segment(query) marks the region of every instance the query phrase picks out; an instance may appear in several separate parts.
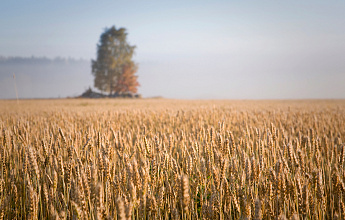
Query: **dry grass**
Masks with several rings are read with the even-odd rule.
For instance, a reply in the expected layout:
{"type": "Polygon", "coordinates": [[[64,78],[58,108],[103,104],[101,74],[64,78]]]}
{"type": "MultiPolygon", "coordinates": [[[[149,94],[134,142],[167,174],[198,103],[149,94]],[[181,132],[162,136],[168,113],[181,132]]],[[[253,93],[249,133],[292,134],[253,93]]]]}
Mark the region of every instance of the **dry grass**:
{"type": "Polygon", "coordinates": [[[345,146],[343,141],[345,133],[345,101],[183,101],[162,99],[158,100],[21,100],[18,105],[15,101],[0,101],[0,219],[285,219],[345,219],[345,146]]]}

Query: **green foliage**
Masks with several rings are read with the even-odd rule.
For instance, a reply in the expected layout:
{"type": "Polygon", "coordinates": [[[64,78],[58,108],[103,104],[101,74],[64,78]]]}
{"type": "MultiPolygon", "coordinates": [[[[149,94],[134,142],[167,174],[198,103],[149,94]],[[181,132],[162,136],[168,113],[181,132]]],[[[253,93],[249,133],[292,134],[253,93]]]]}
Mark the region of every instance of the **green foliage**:
{"type": "Polygon", "coordinates": [[[110,93],[111,95],[114,91],[116,93],[131,92],[135,93],[137,89],[135,88],[139,85],[137,81],[137,76],[134,75],[137,69],[136,64],[132,61],[133,53],[134,55],[135,46],[129,45],[126,39],[127,35],[125,28],[116,29],[114,25],[111,28],[107,29],[101,34],[99,43],[97,46],[98,49],[97,54],[97,60],[92,60],[92,73],[95,77],[94,82],[94,86],[101,91],[110,93]],[[128,82],[123,82],[124,78],[129,79],[128,82]],[[125,89],[123,86],[119,86],[119,84],[126,85],[125,89]],[[131,67],[131,71],[128,71],[128,67],[131,67]],[[130,73],[130,77],[123,75],[128,75],[130,73]]]}

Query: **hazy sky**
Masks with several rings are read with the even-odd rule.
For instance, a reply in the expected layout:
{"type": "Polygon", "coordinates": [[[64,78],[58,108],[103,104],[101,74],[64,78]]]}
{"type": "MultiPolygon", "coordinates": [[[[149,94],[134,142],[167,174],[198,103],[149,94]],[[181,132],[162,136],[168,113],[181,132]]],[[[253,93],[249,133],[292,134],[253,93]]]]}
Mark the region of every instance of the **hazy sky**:
{"type": "MultiPolygon", "coordinates": [[[[128,41],[137,47],[134,59],[139,65],[138,75],[141,86],[138,91],[145,97],[156,96],[195,99],[203,98],[236,99],[276,99],[299,98],[345,98],[345,0],[323,0],[300,0],[278,1],[274,0],[252,1],[191,1],[129,1],[50,1],[2,0],[0,8],[0,56],[45,56],[52,58],[59,56],[90,60],[96,58],[96,45],[105,27],[125,27],[128,32],[128,41]]],[[[85,73],[87,79],[91,79],[89,85],[83,80],[75,80],[76,87],[86,87],[92,84],[91,69],[85,73]]],[[[6,98],[14,98],[14,92],[0,91],[7,94],[6,98]]],[[[31,80],[33,87],[41,81],[31,80]]],[[[57,91],[55,95],[67,95],[57,91]]]]}

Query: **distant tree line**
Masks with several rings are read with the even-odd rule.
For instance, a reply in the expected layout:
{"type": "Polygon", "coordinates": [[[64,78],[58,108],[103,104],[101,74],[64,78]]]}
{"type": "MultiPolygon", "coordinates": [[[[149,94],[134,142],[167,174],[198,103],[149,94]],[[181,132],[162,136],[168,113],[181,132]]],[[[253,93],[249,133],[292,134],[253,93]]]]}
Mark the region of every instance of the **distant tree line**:
{"type": "Polygon", "coordinates": [[[87,60],[81,59],[67,58],[57,57],[53,59],[52,59],[45,57],[37,57],[33,56],[29,57],[9,56],[10,57],[0,56],[0,64],[46,64],[52,64],[50,63],[59,64],[66,64],[81,63],[90,62],[87,60]]]}

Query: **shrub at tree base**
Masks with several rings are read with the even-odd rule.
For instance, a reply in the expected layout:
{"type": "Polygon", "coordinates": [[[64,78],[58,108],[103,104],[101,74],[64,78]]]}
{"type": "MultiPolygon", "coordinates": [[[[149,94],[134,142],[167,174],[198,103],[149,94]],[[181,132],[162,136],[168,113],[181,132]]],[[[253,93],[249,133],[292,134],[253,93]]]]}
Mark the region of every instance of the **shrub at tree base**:
{"type": "Polygon", "coordinates": [[[107,95],[93,91],[91,88],[89,88],[78,98],[142,98],[141,94],[134,94],[129,92],[121,93],[115,93],[107,95]]]}

